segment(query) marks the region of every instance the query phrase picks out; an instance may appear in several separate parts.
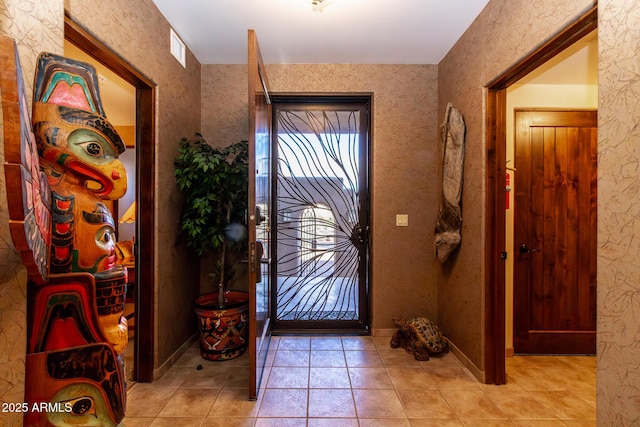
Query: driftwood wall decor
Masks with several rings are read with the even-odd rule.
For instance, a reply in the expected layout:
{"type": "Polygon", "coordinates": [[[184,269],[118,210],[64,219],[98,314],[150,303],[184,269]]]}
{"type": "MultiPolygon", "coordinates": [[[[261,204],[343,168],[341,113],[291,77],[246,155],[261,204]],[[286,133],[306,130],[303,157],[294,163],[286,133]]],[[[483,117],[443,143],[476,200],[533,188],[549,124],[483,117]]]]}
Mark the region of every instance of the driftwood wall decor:
{"type": "Polygon", "coordinates": [[[435,227],[435,256],[442,263],[446,261],[451,253],[461,242],[461,227],[462,219],[460,202],[462,190],[465,140],[465,127],[464,120],[460,112],[449,103],[446,108],[445,119],[441,127],[442,159],[442,197],[435,227]]]}

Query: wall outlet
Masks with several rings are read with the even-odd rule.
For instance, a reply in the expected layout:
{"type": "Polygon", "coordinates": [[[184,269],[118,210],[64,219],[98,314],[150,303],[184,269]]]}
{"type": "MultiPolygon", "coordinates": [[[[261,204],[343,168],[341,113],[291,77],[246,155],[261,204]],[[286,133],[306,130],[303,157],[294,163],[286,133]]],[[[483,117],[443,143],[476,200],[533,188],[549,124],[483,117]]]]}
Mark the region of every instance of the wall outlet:
{"type": "Polygon", "coordinates": [[[397,214],[396,217],[396,226],[404,226],[404,227],[408,226],[408,215],[406,214],[397,214]]]}

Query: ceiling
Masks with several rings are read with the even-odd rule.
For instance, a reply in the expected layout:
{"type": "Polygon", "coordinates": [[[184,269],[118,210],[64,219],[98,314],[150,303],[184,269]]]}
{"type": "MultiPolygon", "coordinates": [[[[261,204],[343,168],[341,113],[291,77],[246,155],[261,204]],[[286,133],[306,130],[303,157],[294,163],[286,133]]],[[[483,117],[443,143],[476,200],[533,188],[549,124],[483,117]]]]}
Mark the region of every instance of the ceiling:
{"type": "Polygon", "coordinates": [[[384,64],[438,64],[490,0],[324,0],[316,12],[310,0],[152,0],[201,64],[243,64],[247,62],[247,29],[255,29],[259,40],[264,63],[335,63],[384,64]]]}

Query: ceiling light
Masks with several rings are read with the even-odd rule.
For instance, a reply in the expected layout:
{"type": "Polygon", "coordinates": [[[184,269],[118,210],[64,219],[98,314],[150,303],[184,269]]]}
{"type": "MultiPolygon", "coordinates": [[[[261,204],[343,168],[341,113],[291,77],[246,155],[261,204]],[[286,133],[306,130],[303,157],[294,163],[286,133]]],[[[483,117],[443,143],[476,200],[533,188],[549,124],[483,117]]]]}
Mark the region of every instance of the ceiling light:
{"type": "Polygon", "coordinates": [[[320,12],[324,11],[322,10],[332,1],[327,1],[323,6],[322,2],[326,0],[311,0],[313,11],[320,12]]]}

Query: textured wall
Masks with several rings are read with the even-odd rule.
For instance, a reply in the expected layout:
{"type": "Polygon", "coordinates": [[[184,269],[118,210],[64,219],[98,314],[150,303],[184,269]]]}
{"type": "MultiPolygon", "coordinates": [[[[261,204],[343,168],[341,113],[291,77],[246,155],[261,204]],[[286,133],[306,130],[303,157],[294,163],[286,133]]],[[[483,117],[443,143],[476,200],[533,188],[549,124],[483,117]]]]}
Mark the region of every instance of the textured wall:
{"type": "Polygon", "coordinates": [[[101,0],[67,0],[70,16],[156,84],[156,207],[155,211],[156,229],[156,282],[153,287],[143,284],[150,291],[155,290],[156,349],[155,368],[159,367],[195,330],[195,318],[192,312],[193,301],[197,293],[197,265],[183,246],[176,244],[176,229],[180,210],[172,207],[179,206],[180,200],[173,177],[173,163],[180,138],[200,130],[200,65],[192,54],[187,50],[186,70],[169,53],[169,24],[150,0],[129,1],[123,0],[112,0],[106,8],[101,0]]]}
{"type": "Polygon", "coordinates": [[[480,370],[484,370],[484,253],[485,168],[484,86],[514,64],[527,53],[533,50],[593,5],[595,0],[580,0],[564,1],[546,0],[533,2],[525,1],[492,0],[442,61],[439,65],[439,115],[443,115],[448,101],[463,113],[467,127],[467,133],[462,205],[462,242],[459,252],[440,272],[438,281],[439,319],[442,327],[453,341],[480,370]]]}
{"type": "MultiPolygon", "coordinates": [[[[17,403],[24,401],[24,368],[26,349],[26,288],[27,274],[18,254],[15,250],[9,233],[4,171],[2,166],[0,172],[0,401],[17,403]]],[[[62,53],[63,0],[53,0],[45,2],[34,0],[0,0],[0,34],[20,41],[18,47],[28,99],[31,99],[33,79],[37,54],[43,50],[62,53]]],[[[22,426],[22,415],[18,413],[0,413],[0,423],[4,426],[22,426]]],[[[0,123],[0,165],[4,165],[4,129],[0,123]]]]}
{"type": "Polygon", "coordinates": [[[598,425],[617,426],[640,425],[640,154],[640,62],[638,47],[640,43],[640,4],[635,0],[600,0],[599,5],[599,143],[598,218],[598,345],[597,412],[598,425]]]}
{"type": "MultiPolygon", "coordinates": [[[[169,53],[169,25],[150,0],[128,1],[111,1],[108,8],[99,0],[65,0],[47,1],[3,0],[0,4],[0,33],[17,39],[28,93],[31,89],[37,56],[42,50],[63,54],[65,8],[73,19],[156,84],[156,238],[156,284],[141,284],[155,295],[156,337],[155,360],[156,368],[166,361],[195,331],[195,322],[192,312],[193,300],[198,290],[197,265],[184,248],[176,243],[176,231],[179,209],[166,209],[180,204],[180,198],[173,180],[173,163],[179,139],[200,129],[200,65],[191,53],[187,51],[187,69],[183,68],[169,53]]],[[[0,352],[9,352],[10,356],[0,353],[0,398],[5,393],[15,393],[14,387],[23,386],[24,356],[16,359],[15,354],[24,353],[24,328],[15,327],[16,323],[24,325],[24,308],[25,278],[20,271],[7,229],[6,202],[2,202],[0,210],[0,253],[8,255],[0,258],[0,295],[9,297],[2,300],[0,352]]],[[[3,170],[0,174],[0,198],[5,199],[3,170]]]]}
{"type": "MultiPolygon", "coordinates": [[[[437,153],[439,144],[436,113],[437,87],[437,67],[432,65],[388,65],[316,64],[276,65],[268,64],[266,68],[272,92],[373,92],[372,189],[372,324],[372,328],[392,328],[391,316],[401,315],[409,317],[419,315],[437,318],[435,277],[436,273],[433,250],[433,234],[437,205],[437,153]],[[395,217],[397,213],[409,214],[409,227],[395,227],[395,217]]],[[[246,65],[204,65],[203,70],[203,103],[202,116],[204,137],[213,143],[227,144],[247,136],[246,65]]]]}

